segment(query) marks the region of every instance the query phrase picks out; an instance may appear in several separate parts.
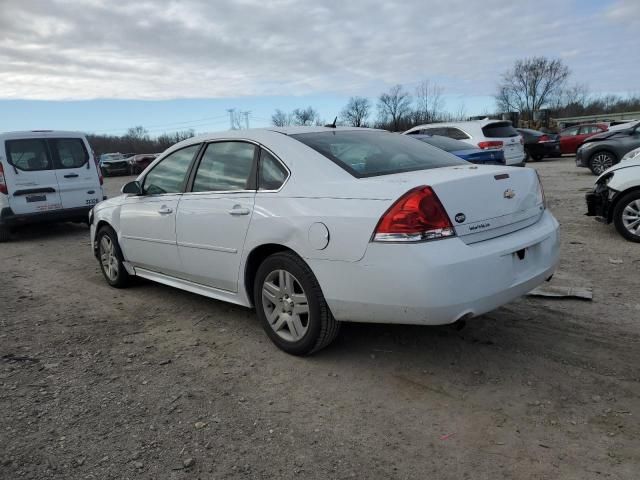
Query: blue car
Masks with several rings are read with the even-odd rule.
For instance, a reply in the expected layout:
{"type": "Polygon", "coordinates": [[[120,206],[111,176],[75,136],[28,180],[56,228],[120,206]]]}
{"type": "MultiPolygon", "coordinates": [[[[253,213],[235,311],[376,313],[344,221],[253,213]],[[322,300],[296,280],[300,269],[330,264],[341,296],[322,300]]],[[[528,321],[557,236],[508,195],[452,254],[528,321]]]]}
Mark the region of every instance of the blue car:
{"type": "Polygon", "coordinates": [[[421,135],[411,135],[411,137],[419,140],[446,151],[474,164],[495,165],[505,165],[504,154],[502,150],[492,149],[485,150],[473,147],[469,144],[461,141],[438,135],[421,135]]]}

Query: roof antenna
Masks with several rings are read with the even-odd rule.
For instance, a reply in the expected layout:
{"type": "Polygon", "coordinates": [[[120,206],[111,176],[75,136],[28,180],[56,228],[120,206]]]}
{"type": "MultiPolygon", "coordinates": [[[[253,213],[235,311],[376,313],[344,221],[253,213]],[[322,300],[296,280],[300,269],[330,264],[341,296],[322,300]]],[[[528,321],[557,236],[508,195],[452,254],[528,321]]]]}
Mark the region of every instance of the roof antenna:
{"type": "Polygon", "coordinates": [[[337,121],[337,115],[334,119],[333,123],[330,124],[326,124],[325,127],[330,128],[334,128],[335,130],[337,121]]]}

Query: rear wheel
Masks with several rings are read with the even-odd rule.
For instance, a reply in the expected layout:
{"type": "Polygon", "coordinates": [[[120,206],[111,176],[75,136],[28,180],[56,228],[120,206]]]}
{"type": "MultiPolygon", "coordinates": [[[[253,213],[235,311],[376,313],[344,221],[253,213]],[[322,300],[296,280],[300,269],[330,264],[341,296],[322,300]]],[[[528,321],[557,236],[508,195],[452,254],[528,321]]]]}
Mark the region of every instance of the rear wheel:
{"type": "Polygon", "coordinates": [[[615,156],[611,152],[605,151],[595,152],[590,158],[589,161],[589,166],[592,172],[596,175],[600,175],[606,170],[614,165],[616,160],[615,156]]]}
{"type": "Polygon", "coordinates": [[[533,160],[537,161],[541,161],[544,157],[544,155],[542,155],[536,154],[538,155],[533,155],[531,156],[533,160]]]}
{"type": "Polygon", "coordinates": [[[98,257],[101,270],[107,282],[113,287],[120,288],[127,286],[129,279],[129,275],[123,264],[123,256],[117,241],[117,236],[115,232],[112,228],[104,226],[97,232],[96,239],[98,246],[98,257]]]}
{"type": "Polygon", "coordinates": [[[276,346],[288,353],[296,355],[305,355],[313,353],[329,345],[338,334],[340,323],[333,317],[325,300],[317,280],[307,265],[295,254],[287,252],[280,252],[272,255],[265,260],[258,269],[254,283],[254,301],[257,313],[265,331],[276,346]]]}
{"type": "Polygon", "coordinates": [[[640,191],[634,191],[623,196],[617,203],[613,213],[613,219],[615,227],[622,236],[628,240],[640,243],[640,191]]]}

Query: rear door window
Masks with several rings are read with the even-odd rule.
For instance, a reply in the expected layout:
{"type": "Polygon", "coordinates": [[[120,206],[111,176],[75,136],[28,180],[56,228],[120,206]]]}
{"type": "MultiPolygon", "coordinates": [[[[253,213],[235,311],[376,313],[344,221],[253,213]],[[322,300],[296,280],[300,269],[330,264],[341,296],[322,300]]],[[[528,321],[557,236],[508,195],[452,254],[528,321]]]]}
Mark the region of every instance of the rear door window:
{"type": "Polygon", "coordinates": [[[515,137],[519,136],[518,132],[515,129],[510,122],[495,122],[484,126],[482,129],[484,136],[488,138],[496,138],[515,137]]]}
{"type": "Polygon", "coordinates": [[[454,127],[450,127],[448,128],[447,129],[447,135],[448,137],[453,139],[460,140],[469,139],[470,137],[466,133],[459,129],[454,127]]]}
{"type": "Polygon", "coordinates": [[[192,192],[235,191],[253,189],[251,184],[255,185],[255,172],[253,168],[256,145],[245,142],[236,141],[232,142],[215,142],[208,145],[200,163],[194,179],[192,192]],[[254,171],[253,181],[251,178],[254,171]]]}
{"type": "Polygon", "coordinates": [[[7,158],[10,164],[19,170],[24,171],[40,171],[53,169],[53,163],[47,146],[47,142],[43,139],[23,139],[21,140],[10,140],[6,141],[7,158]]]}
{"type": "Polygon", "coordinates": [[[573,127],[562,131],[561,134],[561,136],[574,136],[578,134],[579,127],[573,127]]]}
{"type": "Polygon", "coordinates": [[[59,139],[52,139],[48,141],[53,155],[56,169],[66,169],[79,168],[83,166],[88,162],[89,156],[82,139],[76,138],[63,138],[59,139]]]}

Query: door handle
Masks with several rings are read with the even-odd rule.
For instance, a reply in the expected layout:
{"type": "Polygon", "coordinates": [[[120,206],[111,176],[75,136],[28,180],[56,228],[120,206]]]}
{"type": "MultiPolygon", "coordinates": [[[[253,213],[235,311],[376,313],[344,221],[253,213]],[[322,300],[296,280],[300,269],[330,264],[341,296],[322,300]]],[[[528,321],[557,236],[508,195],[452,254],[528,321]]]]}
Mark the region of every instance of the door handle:
{"type": "Polygon", "coordinates": [[[170,208],[165,206],[163,206],[157,211],[162,215],[171,214],[173,211],[174,210],[170,208]]]}
{"type": "Polygon", "coordinates": [[[250,213],[250,209],[246,208],[234,207],[233,209],[229,210],[229,214],[236,216],[243,215],[247,215],[250,213]]]}
{"type": "Polygon", "coordinates": [[[73,174],[68,174],[64,175],[64,178],[75,178],[79,176],[78,174],[72,173],[73,174]]]}

